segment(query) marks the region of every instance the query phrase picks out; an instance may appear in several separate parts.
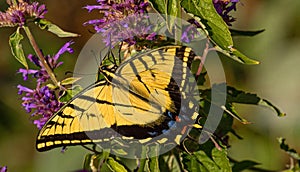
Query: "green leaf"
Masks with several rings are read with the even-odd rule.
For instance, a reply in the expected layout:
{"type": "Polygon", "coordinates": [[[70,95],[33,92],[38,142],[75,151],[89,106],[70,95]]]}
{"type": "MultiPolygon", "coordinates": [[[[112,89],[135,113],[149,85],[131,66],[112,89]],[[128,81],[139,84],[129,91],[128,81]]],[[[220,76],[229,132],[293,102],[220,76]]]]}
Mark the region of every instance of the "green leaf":
{"type": "Polygon", "coordinates": [[[229,50],[225,50],[218,46],[215,46],[214,48],[221,53],[229,57],[238,62],[243,64],[254,65],[259,64],[259,62],[248,57],[237,50],[233,48],[232,48],[229,50]]]}
{"type": "Polygon", "coordinates": [[[158,158],[159,154],[159,147],[157,146],[150,146],[149,148],[149,152],[153,153],[154,152],[156,156],[149,158],[148,165],[145,167],[148,167],[150,171],[160,172],[158,171],[160,171],[159,166],[159,162],[158,158]]]}
{"type": "Polygon", "coordinates": [[[232,54],[231,55],[230,57],[235,58],[236,58],[242,62],[242,63],[247,64],[252,64],[256,65],[254,64],[259,64],[259,62],[248,57],[239,51],[233,48],[230,49],[232,54]]]}
{"type": "Polygon", "coordinates": [[[166,3],[167,5],[167,0],[149,0],[149,1],[152,5],[153,8],[161,14],[166,14],[164,15],[168,14],[165,12],[167,12],[167,8],[166,3]]]}
{"type": "Polygon", "coordinates": [[[280,144],[280,148],[283,150],[293,158],[297,160],[300,160],[300,156],[296,151],[295,149],[289,148],[289,145],[285,143],[286,138],[285,140],[285,138],[281,138],[281,137],[277,139],[280,144]]]}
{"type": "Polygon", "coordinates": [[[239,115],[234,108],[235,107],[231,105],[233,104],[227,104],[226,106],[222,106],[223,110],[230,115],[236,119],[243,124],[247,124],[252,123],[248,121],[244,118],[239,115]]]}
{"type": "Polygon", "coordinates": [[[52,90],[54,90],[59,87],[53,84],[49,83],[48,85],[47,83],[47,87],[52,90]]]}
{"type": "Polygon", "coordinates": [[[228,27],[219,14],[217,13],[211,0],[182,0],[181,5],[187,12],[197,16],[198,17],[200,17],[201,21],[206,27],[205,29],[208,31],[209,35],[213,41],[213,42],[219,46],[223,49],[228,50],[233,46],[233,42],[230,31],[229,31],[228,27]]]}
{"type": "Polygon", "coordinates": [[[233,122],[234,121],[232,116],[229,114],[224,114],[220,122],[221,125],[218,126],[215,132],[220,137],[224,136],[233,130],[232,128],[233,122]]]}
{"type": "MultiPolygon", "coordinates": [[[[141,172],[145,171],[145,167],[147,166],[146,162],[147,164],[147,159],[145,158],[144,159],[140,159],[140,163],[138,164],[140,164],[138,168],[137,172],[141,172]]],[[[145,157],[146,156],[147,152],[147,147],[143,146],[142,148],[142,152],[141,153],[142,157],[145,157]]]]}
{"type": "Polygon", "coordinates": [[[60,84],[64,86],[68,85],[72,85],[73,84],[82,78],[76,77],[70,77],[68,78],[67,78],[63,80],[62,80],[60,84]]]}
{"type": "Polygon", "coordinates": [[[180,155],[177,153],[179,152],[171,151],[166,154],[159,156],[159,165],[160,171],[164,171],[180,172],[183,170],[179,167],[181,167],[181,162],[180,155]]]}
{"type": "Polygon", "coordinates": [[[109,158],[106,160],[107,165],[111,168],[110,169],[116,172],[127,172],[126,168],[121,164],[111,157],[107,157],[109,158]]]}
{"type": "Polygon", "coordinates": [[[272,104],[267,100],[263,99],[259,97],[255,94],[249,93],[243,92],[245,91],[235,89],[234,87],[228,86],[227,87],[227,101],[231,103],[251,104],[256,105],[260,105],[265,106],[272,109],[276,112],[278,116],[285,116],[286,114],[280,111],[277,107],[272,104]]]}
{"type": "Polygon", "coordinates": [[[78,37],[79,35],[77,34],[65,31],[64,31],[56,25],[45,19],[40,19],[36,21],[36,22],[40,28],[44,30],[45,29],[50,32],[54,33],[55,34],[59,37],[78,37]]]}
{"type": "Polygon", "coordinates": [[[269,107],[276,111],[276,112],[280,118],[281,117],[286,116],[286,113],[281,112],[279,109],[280,108],[278,108],[270,102],[269,101],[265,99],[261,99],[259,103],[258,104],[260,105],[269,107]]]}
{"type": "Polygon", "coordinates": [[[62,102],[68,102],[70,100],[83,89],[82,88],[80,85],[75,85],[70,89],[65,90],[59,98],[59,101],[62,102]]]}
{"type": "Polygon", "coordinates": [[[254,165],[258,165],[259,163],[252,161],[249,160],[245,160],[240,162],[235,162],[232,168],[232,171],[235,172],[239,172],[250,168],[256,166],[254,165]]]}
{"type": "Polygon", "coordinates": [[[127,170],[132,171],[136,171],[139,165],[140,165],[139,163],[139,159],[129,159],[118,156],[117,158],[116,156],[116,160],[126,167],[127,170]]]}
{"type": "Polygon", "coordinates": [[[92,159],[93,154],[87,154],[84,159],[83,169],[88,170],[90,169],[91,157],[92,159]]]}
{"type": "Polygon", "coordinates": [[[158,155],[157,157],[153,157],[149,159],[149,170],[155,172],[153,171],[158,172],[160,171],[159,166],[158,155]]]}
{"type": "Polygon", "coordinates": [[[209,172],[208,169],[207,169],[200,163],[198,161],[195,156],[190,155],[186,153],[184,153],[183,152],[182,157],[183,160],[182,160],[184,167],[187,171],[196,172],[209,172]]]}
{"type": "Polygon", "coordinates": [[[98,154],[88,154],[85,156],[84,165],[84,169],[88,170],[89,171],[96,171],[98,167],[102,167],[103,163],[107,157],[106,158],[106,153],[102,153],[98,154]]]}
{"type": "Polygon", "coordinates": [[[231,172],[231,168],[230,166],[229,159],[227,157],[227,153],[225,149],[222,149],[220,150],[216,148],[213,148],[212,151],[212,158],[217,165],[223,170],[220,171],[227,172],[231,172]]]}
{"type": "Polygon", "coordinates": [[[180,12],[181,8],[178,0],[150,0],[151,3],[153,8],[159,13],[163,15],[164,15],[167,25],[168,30],[172,33],[173,29],[175,25],[175,22],[177,18],[180,18],[180,12]]]}
{"type": "Polygon", "coordinates": [[[28,69],[28,65],[26,60],[22,46],[22,44],[20,44],[20,42],[23,38],[23,35],[19,33],[19,28],[18,28],[15,33],[12,34],[9,38],[9,43],[11,50],[12,53],[15,58],[16,59],[27,69],[28,69]]]}
{"type": "Polygon", "coordinates": [[[167,0],[167,26],[169,31],[172,31],[175,24],[176,18],[181,17],[177,15],[181,14],[180,13],[179,10],[181,10],[181,6],[180,8],[178,0],[167,0]]]}
{"type": "Polygon", "coordinates": [[[254,36],[259,34],[265,31],[265,29],[254,31],[244,31],[233,29],[229,29],[231,33],[232,36],[254,36]]]}
{"type": "Polygon", "coordinates": [[[193,153],[197,160],[202,163],[206,170],[207,169],[209,171],[219,171],[221,170],[219,166],[208,156],[206,155],[204,151],[200,150],[201,151],[195,152],[193,153]]]}

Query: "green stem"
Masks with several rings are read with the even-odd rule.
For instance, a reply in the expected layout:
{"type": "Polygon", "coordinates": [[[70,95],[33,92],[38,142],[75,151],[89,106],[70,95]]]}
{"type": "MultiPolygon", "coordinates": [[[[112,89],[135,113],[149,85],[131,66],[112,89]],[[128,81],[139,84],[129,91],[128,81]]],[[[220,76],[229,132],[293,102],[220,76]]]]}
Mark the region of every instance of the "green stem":
{"type": "Polygon", "coordinates": [[[52,70],[45,59],[36,42],[30,30],[27,26],[25,26],[23,27],[28,38],[37,56],[41,62],[45,69],[48,74],[49,74],[50,78],[54,84],[55,86],[59,86],[59,84],[52,70]]]}

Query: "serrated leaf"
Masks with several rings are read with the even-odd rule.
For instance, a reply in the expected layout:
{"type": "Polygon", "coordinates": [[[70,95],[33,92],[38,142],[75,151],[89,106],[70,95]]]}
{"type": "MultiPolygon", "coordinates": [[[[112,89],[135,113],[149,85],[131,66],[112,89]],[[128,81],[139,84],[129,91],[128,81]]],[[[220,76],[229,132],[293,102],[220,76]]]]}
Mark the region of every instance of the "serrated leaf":
{"type": "Polygon", "coordinates": [[[106,161],[107,164],[110,168],[111,169],[116,172],[127,172],[126,168],[121,164],[111,157],[108,157],[108,159],[106,161]]]}
{"type": "Polygon", "coordinates": [[[40,28],[44,30],[44,29],[55,34],[59,37],[78,37],[79,35],[74,33],[68,32],[63,30],[56,25],[45,19],[40,19],[36,21],[36,22],[40,28]]]}
{"type": "Polygon", "coordinates": [[[245,161],[235,162],[232,168],[232,171],[235,172],[239,172],[250,168],[255,166],[256,165],[260,164],[258,163],[253,161],[247,160],[243,160],[245,161]]]}
{"type": "Polygon", "coordinates": [[[226,172],[231,172],[231,168],[230,166],[229,159],[227,157],[227,153],[225,149],[218,150],[217,148],[213,148],[212,151],[212,158],[217,165],[221,168],[221,171],[226,172]]]}
{"type": "Polygon", "coordinates": [[[280,111],[277,107],[272,104],[267,100],[261,98],[255,94],[250,93],[246,93],[245,91],[235,89],[234,87],[228,86],[227,87],[227,101],[231,103],[251,104],[256,105],[260,105],[265,106],[272,109],[276,112],[278,116],[285,116],[286,114],[280,111]]]}
{"type": "Polygon", "coordinates": [[[222,48],[223,49],[228,50],[230,49],[228,48],[233,46],[233,42],[230,31],[229,31],[228,27],[220,15],[217,13],[211,0],[182,0],[181,5],[187,12],[197,16],[198,17],[200,17],[201,21],[206,27],[205,29],[208,31],[209,35],[215,44],[216,44],[222,48]]]}
{"type": "Polygon", "coordinates": [[[231,33],[232,36],[254,36],[259,34],[265,31],[265,29],[254,31],[244,31],[233,29],[229,29],[231,33]]]}
{"type": "Polygon", "coordinates": [[[9,43],[11,50],[12,53],[16,60],[18,60],[27,70],[28,68],[28,66],[25,55],[24,54],[23,48],[21,43],[20,43],[23,38],[23,35],[19,33],[19,28],[18,28],[15,33],[12,34],[9,38],[9,43]]]}
{"type": "Polygon", "coordinates": [[[70,100],[83,89],[82,88],[80,85],[75,85],[70,89],[68,89],[64,91],[63,92],[59,98],[59,101],[62,102],[68,102],[70,100]]]}
{"type": "Polygon", "coordinates": [[[281,137],[277,139],[280,144],[280,148],[283,150],[293,158],[297,160],[300,160],[300,156],[296,151],[295,149],[290,148],[288,144],[285,143],[286,138],[285,140],[285,138],[281,138],[281,137]]]}
{"type": "Polygon", "coordinates": [[[73,84],[82,78],[76,77],[70,77],[68,78],[67,78],[63,80],[62,80],[60,84],[64,86],[68,85],[72,85],[73,84]]]}

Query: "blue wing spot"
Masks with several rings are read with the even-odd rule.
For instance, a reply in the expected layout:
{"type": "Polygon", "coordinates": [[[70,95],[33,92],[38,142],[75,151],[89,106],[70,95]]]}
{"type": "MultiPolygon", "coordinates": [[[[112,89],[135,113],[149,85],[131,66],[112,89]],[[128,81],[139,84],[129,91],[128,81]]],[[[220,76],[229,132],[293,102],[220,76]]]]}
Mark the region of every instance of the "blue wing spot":
{"type": "Polygon", "coordinates": [[[148,132],[148,134],[152,136],[155,136],[159,133],[157,132],[148,132]]]}
{"type": "Polygon", "coordinates": [[[174,125],[175,125],[175,121],[169,121],[168,124],[169,129],[170,128],[174,125]]]}

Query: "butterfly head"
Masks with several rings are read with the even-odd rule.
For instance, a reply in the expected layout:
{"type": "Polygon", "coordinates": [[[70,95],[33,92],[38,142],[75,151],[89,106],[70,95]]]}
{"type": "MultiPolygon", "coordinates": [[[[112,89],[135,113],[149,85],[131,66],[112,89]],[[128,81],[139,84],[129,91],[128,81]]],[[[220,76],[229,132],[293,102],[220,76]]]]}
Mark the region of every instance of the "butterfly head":
{"type": "Polygon", "coordinates": [[[103,65],[99,67],[99,72],[105,76],[107,78],[112,78],[114,75],[115,71],[116,71],[118,66],[114,64],[110,65],[103,65]]]}

